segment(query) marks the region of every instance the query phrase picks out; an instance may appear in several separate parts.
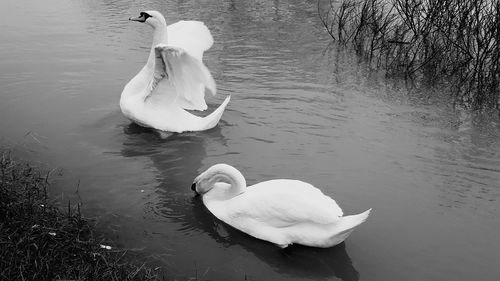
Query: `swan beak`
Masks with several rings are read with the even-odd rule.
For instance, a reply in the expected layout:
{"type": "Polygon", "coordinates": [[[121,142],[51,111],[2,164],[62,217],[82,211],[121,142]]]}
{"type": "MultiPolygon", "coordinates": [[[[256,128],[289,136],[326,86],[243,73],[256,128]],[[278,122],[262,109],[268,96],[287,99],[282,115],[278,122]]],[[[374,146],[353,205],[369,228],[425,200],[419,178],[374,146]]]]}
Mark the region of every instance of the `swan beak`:
{"type": "Polygon", "coordinates": [[[138,17],[130,17],[129,20],[130,21],[145,22],[146,20],[146,19],[145,15],[142,14],[138,17]]]}
{"type": "Polygon", "coordinates": [[[198,192],[196,190],[196,183],[193,183],[191,187],[191,190],[197,193],[198,195],[198,192]]]}

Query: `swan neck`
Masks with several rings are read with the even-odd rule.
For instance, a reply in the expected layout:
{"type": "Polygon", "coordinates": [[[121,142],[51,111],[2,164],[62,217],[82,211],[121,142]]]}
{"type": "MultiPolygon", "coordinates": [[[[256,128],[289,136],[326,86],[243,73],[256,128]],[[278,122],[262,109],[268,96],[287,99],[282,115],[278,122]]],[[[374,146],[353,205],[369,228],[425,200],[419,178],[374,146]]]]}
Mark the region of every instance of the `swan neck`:
{"type": "Polygon", "coordinates": [[[214,176],[216,182],[220,182],[220,181],[228,183],[230,187],[227,191],[229,197],[233,197],[238,195],[244,192],[246,188],[246,181],[242,174],[238,171],[235,168],[235,170],[228,172],[229,171],[224,172],[220,172],[214,176]]]}
{"type": "Polygon", "coordinates": [[[155,47],[159,44],[164,43],[162,44],[166,44],[167,40],[167,38],[166,25],[161,25],[154,27],[154,28],[152,45],[148,59],[148,60],[147,64],[148,68],[154,68],[155,54],[155,47]]]}

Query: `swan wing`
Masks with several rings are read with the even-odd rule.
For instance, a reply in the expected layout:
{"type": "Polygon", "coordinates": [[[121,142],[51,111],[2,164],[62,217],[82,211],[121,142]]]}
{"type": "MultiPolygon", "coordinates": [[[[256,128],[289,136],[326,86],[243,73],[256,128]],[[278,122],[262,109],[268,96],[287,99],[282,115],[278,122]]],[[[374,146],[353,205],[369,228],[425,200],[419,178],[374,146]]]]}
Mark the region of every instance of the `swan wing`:
{"type": "Polygon", "coordinates": [[[202,21],[180,21],[167,26],[167,44],[170,46],[177,47],[183,49],[196,59],[201,60],[203,55],[203,52],[209,49],[213,44],[213,38],[209,30],[202,21]]]}
{"type": "Polygon", "coordinates": [[[182,108],[190,110],[203,110],[208,109],[205,100],[205,87],[215,96],[216,90],[216,85],[214,80],[207,67],[199,60],[192,56],[183,49],[178,47],[174,47],[161,44],[155,47],[155,67],[152,81],[150,87],[151,94],[161,95],[163,91],[153,91],[165,79],[175,87],[176,95],[175,102],[182,108]]]}
{"type": "Polygon", "coordinates": [[[260,223],[270,227],[281,228],[299,224],[330,224],[338,222],[343,213],[341,209],[333,199],[323,194],[320,190],[309,184],[304,182],[292,180],[273,180],[254,185],[250,187],[242,194],[232,199],[230,204],[231,212],[228,211],[231,221],[251,221],[260,223]]]}

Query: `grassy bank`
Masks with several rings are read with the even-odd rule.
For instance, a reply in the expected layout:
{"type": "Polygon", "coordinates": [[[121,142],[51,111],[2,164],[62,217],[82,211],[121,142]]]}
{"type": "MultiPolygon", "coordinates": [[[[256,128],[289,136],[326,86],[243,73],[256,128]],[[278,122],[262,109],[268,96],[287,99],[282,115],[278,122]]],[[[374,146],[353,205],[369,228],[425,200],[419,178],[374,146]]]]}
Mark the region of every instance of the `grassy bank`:
{"type": "Polygon", "coordinates": [[[388,76],[396,76],[415,81],[414,85],[433,85],[438,83],[448,88],[453,95],[453,101],[471,108],[500,108],[500,0],[475,0],[471,1],[451,0],[437,1],[433,0],[319,0],[318,5],[320,17],[331,38],[341,44],[350,46],[373,67],[385,70],[388,76]]]}
{"type": "Polygon", "coordinates": [[[79,206],[73,207],[69,205],[63,210],[52,205],[48,197],[48,175],[44,175],[41,171],[25,163],[15,162],[8,152],[0,151],[0,257],[0,280],[163,280],[160,270],[155,270],[137,261],[137,257],[133,254],[123,250],[117,249],[101,235],[95,232],[92,221],[86,219],[81,215],[79,206]]]}

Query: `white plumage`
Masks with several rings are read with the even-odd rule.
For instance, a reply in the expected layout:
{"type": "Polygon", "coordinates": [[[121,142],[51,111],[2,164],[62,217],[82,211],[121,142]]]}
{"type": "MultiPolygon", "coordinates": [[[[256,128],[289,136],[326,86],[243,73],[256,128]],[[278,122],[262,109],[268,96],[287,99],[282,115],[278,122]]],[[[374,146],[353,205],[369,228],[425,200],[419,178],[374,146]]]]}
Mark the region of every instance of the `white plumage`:
{"type": "Polygon", "coordinates": [[[272,242],[283,248],[291,244],[299,244],[316,247],[331,247],[344,241],[356,227],[367,219],[371,209],[357,215],[344,216],[341,209],[333,199],[325,195],[317,188],[307,183],[297,180],[279,179],[262,182],[248,187],[242,174],[235,168],[226,164],[216,164],[195,178],[192,189],[202,195],[204,204],[217,218],[234,227],[254,237],[272,242]]]}
{"type": "Polygon", "coordinates": [[[148,24],[154,28],[153,42],[148,61],[138,74],[127,83],[121,95],[120,102],[120,107],[124,115],[128,118],[142,126],[149,127],[162,131],[178,132],[207,130],[217,125],[230,98],[229,95],[225,100],[215,111],[205,117],[199,117],[188,112],[185,110],[206,110],[205,89],[216,95],[216,84],[210,72],[202,61],[203,53],[213,45],[213,39],[209,30],[201,21],[180,21],[171,25],[167,26],[164,17],[157,11],[141,12],[139,17],[130,19],[148,24]]]}

